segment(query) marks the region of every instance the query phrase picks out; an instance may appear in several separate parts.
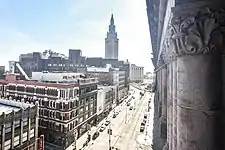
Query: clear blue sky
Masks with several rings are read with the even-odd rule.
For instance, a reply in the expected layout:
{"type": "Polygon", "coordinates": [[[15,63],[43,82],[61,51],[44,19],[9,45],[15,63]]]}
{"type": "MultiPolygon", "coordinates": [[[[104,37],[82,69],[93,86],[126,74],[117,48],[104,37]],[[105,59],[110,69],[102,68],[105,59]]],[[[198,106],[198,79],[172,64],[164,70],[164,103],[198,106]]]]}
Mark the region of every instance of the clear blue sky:
{"type": "Polygon", "coordinates": [[[116,29],[118,33],[119,40],[119,55],[120,59],[128,59],[133,63],[146,67],[147,71],[152,69],[150,56],[151,50],[150,39],[147,20],[146,7],[145,0],[75,0],[0,0],[0,47],[1,55],[0,64],[7,65],[7,60],[18,60],[19,54],[37,51],[43,51],[46,49],[50,49],[68,55],[68,48],[81,49],[84,55],[89,57],[94,56],[104,56],[104,40],[108,27],[111,13],[114,13],[115,19],[116,29]]]}

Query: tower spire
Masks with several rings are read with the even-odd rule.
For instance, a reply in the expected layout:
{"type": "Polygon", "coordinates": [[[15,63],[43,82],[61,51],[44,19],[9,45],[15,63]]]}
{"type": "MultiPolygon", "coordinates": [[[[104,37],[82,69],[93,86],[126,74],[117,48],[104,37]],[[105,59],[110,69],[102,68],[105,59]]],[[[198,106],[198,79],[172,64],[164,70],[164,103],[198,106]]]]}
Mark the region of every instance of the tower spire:
{"type": "Polygon", "coordinates": [[[111,14],[110,25],[114,25],[114,20],[113,13],[111,14]]]}
{"type": "Polygon", "coordinates": [[[115,34],[117,32],[115,30],[114,17],[112,13],[111,15],[109,29],[109,33],[115,34]]]}

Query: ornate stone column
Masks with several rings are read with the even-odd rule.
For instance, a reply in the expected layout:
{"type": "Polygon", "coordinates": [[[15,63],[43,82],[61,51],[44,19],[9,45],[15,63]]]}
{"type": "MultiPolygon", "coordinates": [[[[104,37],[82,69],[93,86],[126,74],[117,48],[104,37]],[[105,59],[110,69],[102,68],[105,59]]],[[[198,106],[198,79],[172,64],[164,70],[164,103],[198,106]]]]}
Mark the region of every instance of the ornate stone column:
{"type": "Polygon", "coordinates": [[[174,97],[177,101],[177,112],[173,111],[177,114],[177,150],[222,150],[222,139],[223,139],[221,126],[222,114],[221,116],[223,95],[222,92],[222,70],[224,69],[222,63],[222,55],[225,49],[224,46],[225,16],[224,5],[216,3],[213,1],[205,2],[204,3],[200,2],[195,2],[176,6],[173,10],[173,16],[171,24],[172,29],[171,32],[173,49],[177,57],[176,63],[177,65],[176,91],[173,95],[178,97],[174,97]]]}

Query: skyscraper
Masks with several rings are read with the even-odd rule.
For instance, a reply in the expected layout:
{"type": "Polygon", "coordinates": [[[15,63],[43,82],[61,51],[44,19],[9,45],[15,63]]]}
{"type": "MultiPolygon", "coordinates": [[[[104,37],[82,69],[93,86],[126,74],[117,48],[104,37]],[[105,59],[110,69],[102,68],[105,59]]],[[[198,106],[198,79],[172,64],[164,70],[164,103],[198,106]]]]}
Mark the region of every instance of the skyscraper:
{"type": "Polygon", "coordinates": [[[109,30],[107,33],[107,37],[105,39],[105,58],[108,59],[118,59],[118,43],[119,39],[117,37],[117,33],[115,29],[117,27],[115,27],[113,14],[112,13],[110,21],[109,30]]]}

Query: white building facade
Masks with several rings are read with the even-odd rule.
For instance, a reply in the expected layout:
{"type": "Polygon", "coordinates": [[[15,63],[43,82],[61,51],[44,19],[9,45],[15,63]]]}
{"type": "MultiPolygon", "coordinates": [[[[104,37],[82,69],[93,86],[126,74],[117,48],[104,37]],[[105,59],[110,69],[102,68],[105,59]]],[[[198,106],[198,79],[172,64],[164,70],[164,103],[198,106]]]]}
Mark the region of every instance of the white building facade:
{"type": "Polygon", "coordinates": [[[143,82],[144,76],[144,67],[136,66],[135,64],[131,64],[130,69],[130,81],[133,82],[143,82]]]}

